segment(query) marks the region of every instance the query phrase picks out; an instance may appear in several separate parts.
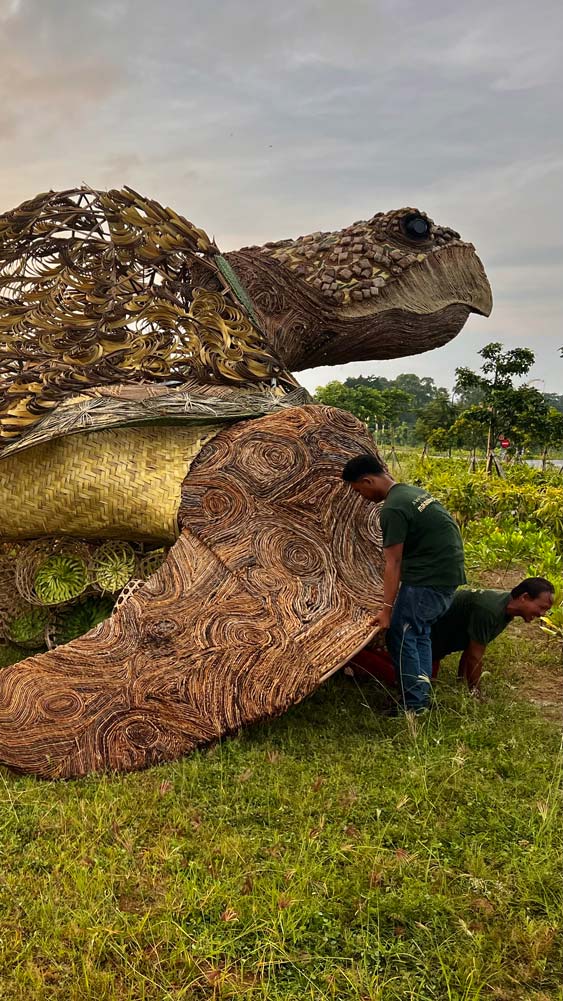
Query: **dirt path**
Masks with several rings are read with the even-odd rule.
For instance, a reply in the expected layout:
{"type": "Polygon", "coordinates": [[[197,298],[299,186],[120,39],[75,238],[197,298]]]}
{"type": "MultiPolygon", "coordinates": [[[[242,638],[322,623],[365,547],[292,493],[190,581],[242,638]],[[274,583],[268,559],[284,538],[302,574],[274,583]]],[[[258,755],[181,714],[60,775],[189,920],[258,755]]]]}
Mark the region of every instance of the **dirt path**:
{"type": "Polygon", "coordinates": [[[537,706],[545,717],[563,727],[563,672],[561,667],[557,669],[543,663],[539,665],[519,662],[515,666],[519,696],[537,706]]]}

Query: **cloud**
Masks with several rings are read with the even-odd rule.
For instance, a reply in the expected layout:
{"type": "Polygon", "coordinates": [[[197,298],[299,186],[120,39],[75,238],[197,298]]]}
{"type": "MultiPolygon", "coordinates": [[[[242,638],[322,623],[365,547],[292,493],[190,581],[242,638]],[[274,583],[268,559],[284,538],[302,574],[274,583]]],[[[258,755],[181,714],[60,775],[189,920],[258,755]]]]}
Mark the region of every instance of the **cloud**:
{"type": "Polygon", "coordinates": [[[23,0],[2,0],[2,4],[0,4],[0,23],[9,21],[19,15],[22,7],[23,0]]]}
{"type": "Polygon", "coordinates": [[[74,128],[93,127],[92,113],[107,107],[110,100],[123,87],[126,71],[122,61],[104,53],[95,45],[99,36],[90,32],[88,22],[77,18],[76,9],[80,4],[63,7],[58,0],[48,4],[39,4],[33,0],[22,0],[4,7],[4,19],[0,24],[0,106],[11,115],[12,131],[18,134],[23,145],[21,150],[13,147],[8,151],[13,160],[25,153],[27,138],[31,134],[30,145],[55,141],[59,132],[65,133],[70,123],[74,128]],[[57,18],[56,10],[65,15],[57,18]]]}
{"type": "Polygon", "coordinates": [[[174,207],[213,233],[223,249],[340,226],[382,210],[414,204],[474,242],[489,271],[496,304],[490,321],[472,320],[453,345],[396,365],[426,373],[441,372],[443,382],[488,339],[535,340],[555,389],[562,379],[552,341],[563,324],[558,305],[563,148],[558,122],[563,71],[559,51],[563,14],[559,0],[543,0],[536,12],[523,0],[475,0],[469,7],[446,0],[352,0],[347,5],[338,0],[189,0],[95,0],[0,0],[0,133],[4,139],[0,173],[0,199],[5,209],[47,187],[71,187],[83,181],[102,188],[126,183],[174,207]]]}
{"type": "Polygon", "coordinates": [[[121,174],[126,177],[139,167],[142,163],[142,158],[137,152],[127,152],[123,153],[115,153],[110,155],[106,161],[105,168],[109,176],[112,177],[116,174],[121,174]]]}
{"type": "Polygon", "coordinates": [[[16,59],[8,57],[3,60],[0,79],[0,92],[10,93],[12,106],[16,105],[23,110],[31,104],[35,111],[51,107],[57,114],[62,115],[72,109],[82,109],[86,111],[90,105],[103,103],[115,91],[120,79],[119,69],[109,64],[72,61],[47,71],[39,69],[33,60],[16,59]]]}

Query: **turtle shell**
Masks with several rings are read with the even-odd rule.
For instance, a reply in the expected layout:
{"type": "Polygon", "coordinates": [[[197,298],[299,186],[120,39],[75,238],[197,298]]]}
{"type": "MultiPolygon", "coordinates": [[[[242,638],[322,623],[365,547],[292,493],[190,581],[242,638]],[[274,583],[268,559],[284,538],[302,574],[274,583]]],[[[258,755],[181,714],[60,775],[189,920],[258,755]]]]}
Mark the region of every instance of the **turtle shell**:
{"type": "Polygon", "coordinates": [[[259,327],[250,302],[242,286],[212,240],[185,218],[128,188],[104,192],[83,188],[43,194],[0,216],[0,449],[26,436],[28,431],[58,413],[60,406],[92,388],[141,384],[168,389],[191,379],[200,384],[249,388],[275,384],[294,389],[296,380],[285,371],[259,327]]]}

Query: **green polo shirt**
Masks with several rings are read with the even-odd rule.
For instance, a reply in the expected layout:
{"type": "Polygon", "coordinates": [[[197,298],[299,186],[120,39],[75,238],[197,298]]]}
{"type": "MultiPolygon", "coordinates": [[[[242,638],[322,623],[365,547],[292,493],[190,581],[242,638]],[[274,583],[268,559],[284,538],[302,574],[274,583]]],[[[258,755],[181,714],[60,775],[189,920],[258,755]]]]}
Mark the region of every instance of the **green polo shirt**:
{"type": "Polygon", "coordinates": [[[512,595],[509,591],[486,589],[464,589],[456,592],[450,608],[432,627],[432,650],[433,658],[438,660],[450,653],[465,650],[470,641],[486,646],[504,630],[511,620],[505,611],[512,595]]]}
{"type": "Polygon", "coordinates": [[[392,486],[382,506],[380,516],[384,548],[403,542],[403,554],[401,566],[401,581],[406,584],[447,589],[454,588],[466,582],[464,567],[464,551],[460,532],[453,518],[436,499],[420,488],[401,483],[392,486]]]}

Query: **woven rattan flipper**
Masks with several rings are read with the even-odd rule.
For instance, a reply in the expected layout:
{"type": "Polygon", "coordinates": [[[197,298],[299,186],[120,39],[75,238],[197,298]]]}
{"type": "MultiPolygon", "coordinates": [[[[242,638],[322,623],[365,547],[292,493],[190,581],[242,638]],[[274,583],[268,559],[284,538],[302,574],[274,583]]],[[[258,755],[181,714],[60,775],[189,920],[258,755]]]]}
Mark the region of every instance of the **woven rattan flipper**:
{"type": "Polygon", "coordinates": [[[308,406],[223,429],[200,453],[183,485],[180,517],[183,529],[165,564],[104,623],[85,637],[0,672],[0,760],[14,768],[48,777],[72,777],[95,770],[145,767],[237,730],[240,726],[279,713],[312,691],[326,673],[344,663],[369,639],[381,597],[381,562],[377,555],[378,529],[377,512],[358,499],[352,501],[339,476],[342,463],[359,449],[374,449],[361,423],[341,412],[308,406]]]}

